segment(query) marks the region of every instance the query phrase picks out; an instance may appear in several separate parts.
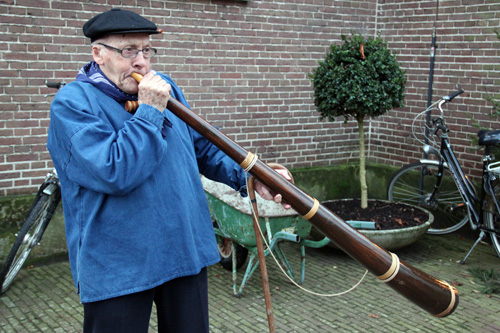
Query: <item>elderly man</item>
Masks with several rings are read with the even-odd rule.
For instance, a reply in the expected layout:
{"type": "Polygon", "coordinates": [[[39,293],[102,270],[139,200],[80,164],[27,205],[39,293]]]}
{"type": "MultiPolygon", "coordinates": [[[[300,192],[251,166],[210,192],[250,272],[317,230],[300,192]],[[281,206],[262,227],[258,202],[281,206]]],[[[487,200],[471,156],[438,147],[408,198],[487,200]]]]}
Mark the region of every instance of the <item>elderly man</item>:
{"type": "MultiPolygon", "coordinates": [[[[208,332],[208,295],[206,267],[220,261],[209,212],[199,174],[224,183],[246,195],[244,171],[223,153],[169,111],[166,106],[170,95],[188,107],[184,94],[170,77],[151,70],[150,61],[157,51],[151,44],[149,35],[159,33],[155,24],[131,11],[113,9],[93,17],[83,27],[84,35],[91,39],[93,61],[83,67],[74,81],[65,86],[56,96],[51,106],[51,120],[47,145],[61,180],[68,247],[72,272],[84,309],[84,332],[147,332],[153,301],[157,306],[159,331],[184,332],[208,332]],[[124,104],[130,100],[138,100],[139,106],[134,115],[125,111],[124,104]],[[130,75],[134,72],[144,75],[139,84],[130,75]]],[[[262,197],[280,202],[281,198],[258,181],[255,188],[262,197]]]]}

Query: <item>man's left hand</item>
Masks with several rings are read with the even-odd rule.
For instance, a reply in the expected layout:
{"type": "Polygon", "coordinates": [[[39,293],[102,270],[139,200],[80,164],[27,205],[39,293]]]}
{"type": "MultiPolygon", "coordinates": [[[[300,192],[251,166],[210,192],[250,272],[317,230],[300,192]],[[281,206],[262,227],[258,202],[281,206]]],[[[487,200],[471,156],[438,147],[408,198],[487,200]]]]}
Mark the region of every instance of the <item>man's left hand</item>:
{"type": "MultiPolygon", "coordinates": [[[[272,200],[277,203],[281,203],[284,209],[291,209],[291,205],[283,201],[282,195],[276,193],[258,180],[256,179],[254,184],[254,188],[257,193],[264,199],[268,200],[272,200]]],[[[276,169],[274,170],[286,179],[290,181],[292,179],[291,178],[287,170],[283,169],[276,169]]]]}

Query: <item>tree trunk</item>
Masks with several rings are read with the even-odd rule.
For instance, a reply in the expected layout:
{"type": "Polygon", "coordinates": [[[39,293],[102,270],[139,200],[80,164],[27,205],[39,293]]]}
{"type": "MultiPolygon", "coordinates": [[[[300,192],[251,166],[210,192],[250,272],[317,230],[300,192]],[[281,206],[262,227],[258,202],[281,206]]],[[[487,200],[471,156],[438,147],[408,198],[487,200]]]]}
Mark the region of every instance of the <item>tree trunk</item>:
{"type": "Polygon", "coordinates": [[[368,202],[367,204],[368,196],[367,192],[368,190],[366,178],[366,167],[365,163],[366,155],[365,157],[364,132],[364,116],[358,116],[357,118],[359,133],[359,142],[360,162],[359,166],[360,166],[359,174],[360,178],[361,196],[361,208],[364,209],[368,207],[368,202]]]}

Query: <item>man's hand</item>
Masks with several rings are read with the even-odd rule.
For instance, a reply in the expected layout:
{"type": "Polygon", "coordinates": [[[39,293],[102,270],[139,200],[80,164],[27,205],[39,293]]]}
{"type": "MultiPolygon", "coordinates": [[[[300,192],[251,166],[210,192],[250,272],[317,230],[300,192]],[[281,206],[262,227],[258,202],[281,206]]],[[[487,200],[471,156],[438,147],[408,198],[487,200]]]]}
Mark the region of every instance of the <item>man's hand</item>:
{"type": "Polygon", "coordinates": [[[151,71],[145,75],[139,84],[138,98],[139,104],[147,104],[152,106],[163,112],[165,109],[169,99],[170,98],[171,86],[158,75],[157,76],[155,71],[151,71]]]}
{"type": "MultiPolygon", "coordinates": [[[[282,201],[282,195],[276,193],[269,188],[258,180],[256,179],[254,184],[254,188],[257,193],[264,199],[268,200],[272,200],[277,203],[281,203],[284,209],[291,209],[291,205],[282,201]]],[[[276,169],[273,171],[275,171],[288,180],[292,180],[287,170],[283,169],[276,169]]]]}

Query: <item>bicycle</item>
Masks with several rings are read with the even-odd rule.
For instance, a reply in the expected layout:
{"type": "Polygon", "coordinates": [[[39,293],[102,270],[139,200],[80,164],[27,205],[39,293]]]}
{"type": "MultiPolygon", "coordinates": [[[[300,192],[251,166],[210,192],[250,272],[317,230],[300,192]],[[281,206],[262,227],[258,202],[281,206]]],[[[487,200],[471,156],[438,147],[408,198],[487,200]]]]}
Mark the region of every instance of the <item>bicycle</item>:
{"type": "MultiPolygon", "coordinates": [[[[19,231],[16,235],[16,239],[0,271],[0,294],[4,293],[10,286],[27,259],[32,249],[41,242],[44,233],[61,199],[61,192],[59,180],[56,170],[54,169],[47,174],[44,182],[39,188],[31,207],[23,224],[19,231]]],[[[47,87],[58,89],[65,85],[65,82],[46,82],[47,87]]],[[[46,96],[55,95],[55,93],[46,95],[46,96]]]]}
{"type": "Polygon", "coordinates": [[[444,116],[443,105],[450,102],[464,91],[460,89],[455,92],[441,98],[416,116],[412,124],[412,132],[417,141],[423,144],[424,158],[418,161],[402,167],[393,176],[389,183],[387,191],[388,200],[421,206],[431,211],[435,216],[433,226],[428,230],[428,234],[448,234],[461,228],[469,221],[471,228],[480,231],[479,237],[461,262],[463,265],[477,244],[489,234],[496,253],[500,256],[500,179],[500,161],[495,162],[494,149],[500,147],[500,130],[487,131],[482,129],[478,134],[478,144],[484,148],[481,189],[479,193],[462,169],[453,151],[448,134],[450,130],[446,124],[444,116]],[[432,112],[437,110],[440,114],[431,120],[432,112]],[[419,136],[423,134],[426,140],[422,141],[419,136]]]}

